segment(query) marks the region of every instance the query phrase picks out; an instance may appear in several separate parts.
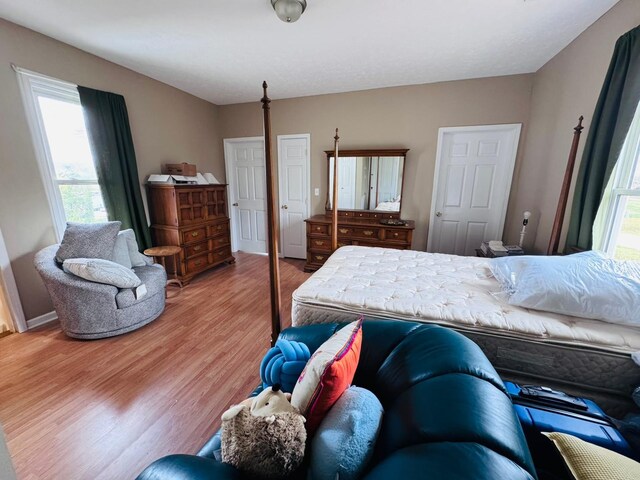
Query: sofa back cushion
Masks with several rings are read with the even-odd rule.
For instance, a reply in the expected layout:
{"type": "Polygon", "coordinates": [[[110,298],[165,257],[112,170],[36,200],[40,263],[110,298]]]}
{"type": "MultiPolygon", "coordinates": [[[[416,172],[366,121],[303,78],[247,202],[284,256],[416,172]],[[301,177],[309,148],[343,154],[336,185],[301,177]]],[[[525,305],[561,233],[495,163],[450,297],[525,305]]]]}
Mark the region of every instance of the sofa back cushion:
{"type": "MultiPolygon", "coordinates": [[[[520,425],[500,377],[477,345],[459,333],[445,327],[393,320],[366,320],[363,324],[362,346],[358,367],[353,383],[371,390],[381,402],[385,411],[372,463],[374,471],[365,478],[412,478],[423,475],[432,465],[442,478],[461,478],[488,479],[503,478],[531,480],[535,478],[535,469],[520,425]],[[456,462],[454,471],[467,472],[467,476],[445,476],[449,462],[456,462]],[[452,445],[461,445],[459,460],[455,455],[442,456],[442,452],[453,451],[452,445]],[[501,477],[495,474],[502,470],[506,473],[501,477]],[[410,451],[421,453],[415,457],[410,451]],[[391,470],[398,472],[390,477],[391,470]],[[421,457],[423,451],[429,458],[421,457]]],[[[284,330],[281,337],[306,343],[312,352],[342,324],[319,324],[305,327],[295,327],[284,330]]]]}
{"type": "Polygon", "coordinates": [[[116,239],[111,260],[116,263],[130,269],[133,267],[130,256],[126,238],[122,231],[120,231],[117,236],[116,239]]]}
{"type": "Polygon", "coordinates": [[[62,263],[67,259],[78,258],[89,258],[111,260],[116,240],[117,235],[120,229],[121,221],[112,222],[89,224],[76,223],[68,222],[61,244],[57,252],[56,257],[57,262],[62,263]]]}

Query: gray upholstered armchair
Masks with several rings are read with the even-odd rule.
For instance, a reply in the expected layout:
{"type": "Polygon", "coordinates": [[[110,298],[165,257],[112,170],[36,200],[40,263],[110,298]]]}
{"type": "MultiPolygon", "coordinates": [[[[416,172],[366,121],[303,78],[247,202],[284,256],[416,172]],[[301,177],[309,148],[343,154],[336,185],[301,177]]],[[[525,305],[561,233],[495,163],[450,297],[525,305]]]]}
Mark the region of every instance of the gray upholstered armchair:
{"type": "Polygon", "coordinates": [[[65,272],[54,258],[60,245],[52,245],[38,252],[35,257],[35,266],[42,278],[50,295],[64,333],[70,337],[86,339],[93,339],[114,336],[142,327],[157,318],[164,311],[165,301],[166,272],[162,266],[151,262],[144,266],[134,267],[134,271],[146,286],[147,292],[142,298],[136,299],[132,289],[119,289],[113,286],[88,281],[65,272]]]}

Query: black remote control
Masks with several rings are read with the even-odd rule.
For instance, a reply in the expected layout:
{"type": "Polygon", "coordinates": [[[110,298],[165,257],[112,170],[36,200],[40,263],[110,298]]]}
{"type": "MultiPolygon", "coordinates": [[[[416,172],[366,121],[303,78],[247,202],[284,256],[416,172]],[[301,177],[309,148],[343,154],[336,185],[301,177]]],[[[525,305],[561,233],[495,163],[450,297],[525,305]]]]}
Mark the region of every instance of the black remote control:
{"type": "Polygon", "coordinates": [[[547,387],[541,386],[522,386],[520,394],[523,397],[540,402],[558,406],[563,405],[569,406],[581,410],[588,410],[588,406],[582,399],[575,397],[563,392],[557,391],[547,387]]]}

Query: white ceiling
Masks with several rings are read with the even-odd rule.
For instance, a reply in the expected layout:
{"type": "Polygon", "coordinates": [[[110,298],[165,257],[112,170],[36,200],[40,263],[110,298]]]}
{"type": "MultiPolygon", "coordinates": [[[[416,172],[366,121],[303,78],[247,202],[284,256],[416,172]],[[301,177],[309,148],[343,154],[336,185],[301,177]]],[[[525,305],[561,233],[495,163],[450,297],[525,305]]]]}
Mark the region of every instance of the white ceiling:
{"type": "Polygon", "coordinates": [[[308,0],[308,9],[296,24],[285,24],[277,18],[268,0],[0,0],[0,16],[218,104],[255,101],[261,97],[261,81],[268,80],[272,98],[284,98],[451,80],[533,72],[537,70],[615,4],[616,0],[308,0]]]}

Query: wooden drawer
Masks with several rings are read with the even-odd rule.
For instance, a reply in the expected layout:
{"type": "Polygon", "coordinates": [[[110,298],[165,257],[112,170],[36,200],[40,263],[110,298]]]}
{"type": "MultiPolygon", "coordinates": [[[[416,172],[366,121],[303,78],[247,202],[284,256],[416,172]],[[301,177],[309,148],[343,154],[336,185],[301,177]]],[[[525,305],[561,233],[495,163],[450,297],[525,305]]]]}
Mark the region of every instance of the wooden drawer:
{"type": "Polygon", "coordinates": [[[330,226],[327,224],[308,223],[308,234],[323,235],[329,235],[330,226]]]}
{"type": "Polygon", "coordinates": [[[308,242],[307,248],[311,250],[318,251],[324,251],[331,252],[331,240],[328,238],[323,238],[309,237],[308,242]]]}
{"type": "MultiPolygon", "coordinates": [[[[352,230],[351,236],[359,238],[368,239],[378,239],[381,229],[370,227],[355,227],[350,229],[352,230]]],[[[339,228],[339,235],[340,233],[340,226],[339,228]]]]}
{"type": "Polygon", "coordinates": [[[401,241],[406,242],[408,239],[409,231],[400,229],[384,229],[384,238],[387,240],[397,241],[401,241]]]}
{"type": "Polygon", "coordinates": [[[191,274],[199,272],[205,269],[209,266],[209,260],[207,255],[201,255],[190,259],[187,259],[186,264],[186,268],[187,274],[191,274]]]}
{"type": "Polygon", "coordinates": [[[330,254],[331,253],[329,253],[307,252],[307,262],[313,264],[322,264],[329,258],[330,254]]]}
{"type": "Polygon", "coordinates": [[[350,227],[346,227],[338,226],[338,237],[349,237],[353,235],[353,231],[354,229],[350,227]]]}
{"type": "Polygon", "coordinates": [[[206,252],[209,250],[209,241],[205,241],[196,244],[190,245],[185,247],[185,256],[188,258],[196,256],[206,252]]]}
{"type": "Polygon", "coordinates": [[[228,235],[223,235],[225,236],[216,237],[210,240],[210,241],[212,245],[211,249],[216,249],[220,247],[226,246],[230,244],[230,240],[228,235]]]}
{"type": "Polygon", "coordinates": [[[351,238],[378,239],[381,229],[374,227],[350,227],[338,226],[338,238],[351,238]]]}
{"type": "Polygon", "coordinates": [[[209,254],[209,263],[214,264],[223,261],[231,257],[231,251],[230,246],[226,246],[221,248],[217,249],[209,254]]]}
{"type": "Polygon", "coordinates": [[[194,228],[195,229],[184,230],[182,233],[182,243],[185,244],[194,243],[202,241],[206,239],[206,230],[204,227],[194,228]]]}
{"type": "Polygon", "coordinates": [[[215,224],[207,226],[207,233],[208,237],[211,237],[228,233],[229,231],[229,226],[228,222],[224,222],[215,224]]]}

